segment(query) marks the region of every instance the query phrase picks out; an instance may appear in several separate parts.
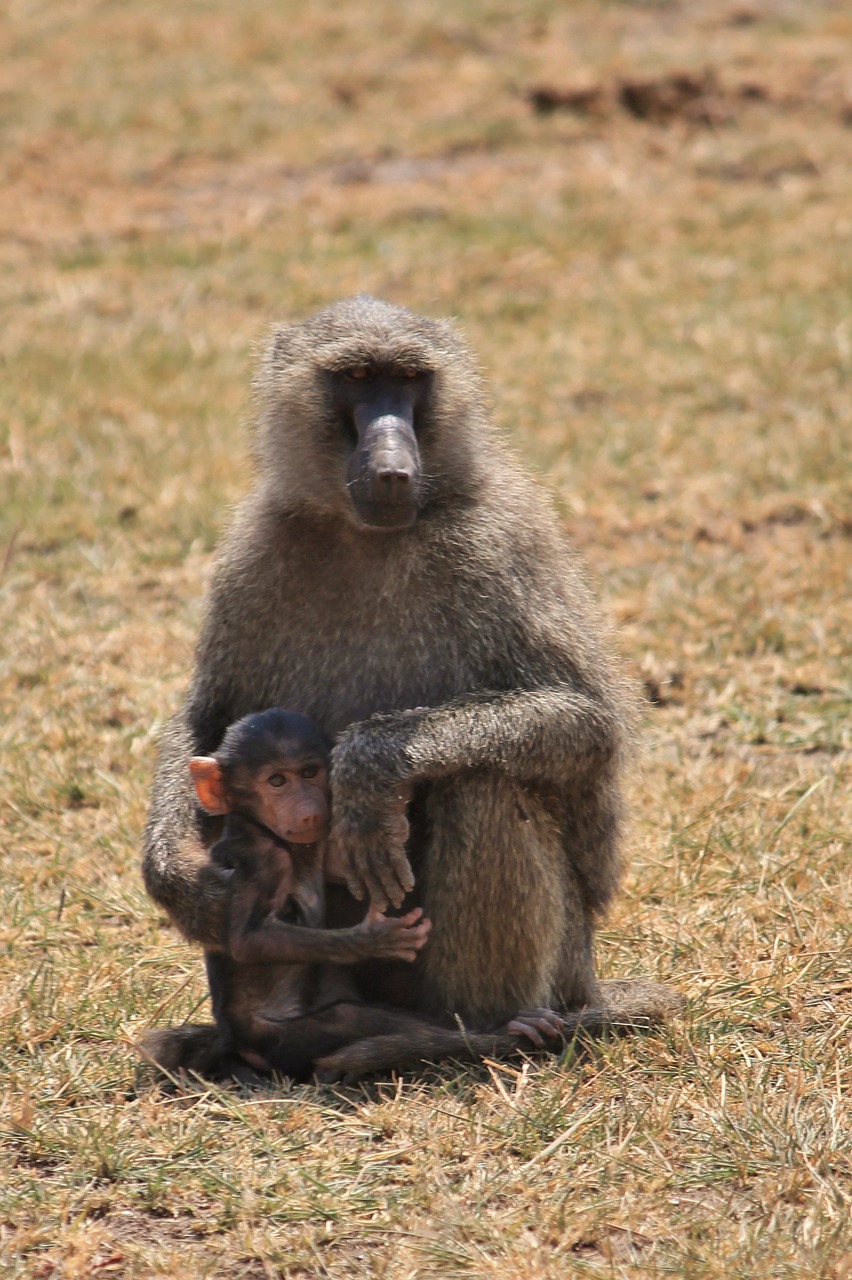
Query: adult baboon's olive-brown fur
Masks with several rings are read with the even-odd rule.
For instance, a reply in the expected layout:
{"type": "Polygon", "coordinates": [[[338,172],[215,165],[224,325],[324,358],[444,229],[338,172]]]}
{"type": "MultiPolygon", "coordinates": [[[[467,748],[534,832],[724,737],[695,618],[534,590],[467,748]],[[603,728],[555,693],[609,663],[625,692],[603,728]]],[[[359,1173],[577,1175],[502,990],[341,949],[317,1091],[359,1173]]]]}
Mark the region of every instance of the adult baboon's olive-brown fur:
{"type": "MultiPolygon", "coordinates": [[[[434,924],[430,945],[394,987],[391,964],[364,974],[365,996],[462,1016],[467,1026],[492,1025],[529,1006],[577,1007],[603,1003],[594,970],[593,928],[620,880],[620,778],[630,725],[630,696],[602,641],[600,622],[583,577],[543,494],[516,463],[489,424],[474,364],[452,326],[361,296],[274,333],[258,373],[255,486],[240,507],[218,557],[189,695],[164,736],[144,845],[147,888],[187,936],[214,948],[220,940],[221,886],[202,849],[203,825],[188,782],[187,759],[214,750],[232,720],[277,704],[301,711],[336,740],[332,767],[333,834],[351,864],[353,883],[365,886],[389,865],[405,866],[394,802],[403,786],[413,788],[408,856],[417,883],[404,905],[422,904],[434,924]],[[422,465],[416,521],[408,528],[385,530],[364,527],[347,492],[345,474],[353,438],[334,407],[333,380],[358,365],[387,372],[415,369],[428,379],[429,393],[414,421],[422,465]]],[[[642,985],[634,1009],[620,987],[619,1016],[661,1015],[671,1003],[665,990],[642,985]]]]}

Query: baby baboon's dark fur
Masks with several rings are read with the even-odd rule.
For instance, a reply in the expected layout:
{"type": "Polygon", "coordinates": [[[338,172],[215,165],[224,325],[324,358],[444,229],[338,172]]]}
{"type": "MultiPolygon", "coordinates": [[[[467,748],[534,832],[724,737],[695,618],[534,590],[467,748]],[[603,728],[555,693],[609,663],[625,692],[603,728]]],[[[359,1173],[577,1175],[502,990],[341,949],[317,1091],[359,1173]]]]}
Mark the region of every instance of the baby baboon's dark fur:
{"type": "MultiPolygon", "coordinates": [[[[256,483],[237,513],[218,560],[189,696],[164,735],[145,842],[146,887],[188,937],[215,948],[221,937],[222,886],[202,847],[208,836],[188,783],[187,759],[216,747],[228,723],[275,703],[300,710],[336,740],[332,766],[333,834],[351,869],[350,885],[381,904],[388,898],[403,906],[422,905],[434,924],[431,940],[413,968],[383,964],[362,973],[363,994],[485,1028],[531,1006],[606,1008],[611,995],[623,1020],[665,1017],[677,1004],[670,991],[653,984],[611,988],[595,979],[592,932],[620,880],[621,769],[630,734],[630,696],[606,649],[596,608],[547,502],[492,432],[474,365],[452,326],[361,296],[274,333],[257,377],[256,483]],[[372,518],[353,486],[351,461],[365,449],[355,383],[375,386],[370,430],[405,420],[405,461],[390,468],[403,515],[372,518]],[[412,789],[408,843],[392,804],[405,786],[412,789]],[[404,378],[414,390],[400,399],[404,378]]],[[[373,501],[367,458],[357,478],[373,501]]],[[[339,921],[330,895],[329,925],[339,921]]]]}

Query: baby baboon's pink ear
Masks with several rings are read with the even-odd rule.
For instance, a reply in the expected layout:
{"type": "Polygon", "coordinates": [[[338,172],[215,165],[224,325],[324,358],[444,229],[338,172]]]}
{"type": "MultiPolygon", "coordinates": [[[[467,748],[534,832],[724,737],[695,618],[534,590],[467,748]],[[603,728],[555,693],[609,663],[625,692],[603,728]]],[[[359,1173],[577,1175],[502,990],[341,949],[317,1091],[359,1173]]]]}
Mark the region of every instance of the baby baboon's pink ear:
{"type": "Polygon", "coordinates": [[[195,757],[190,760],[189,765],[199,803],[210,815],[218,815],[230,812],[230,806],[221,767],[215,757],[195,757]]]}

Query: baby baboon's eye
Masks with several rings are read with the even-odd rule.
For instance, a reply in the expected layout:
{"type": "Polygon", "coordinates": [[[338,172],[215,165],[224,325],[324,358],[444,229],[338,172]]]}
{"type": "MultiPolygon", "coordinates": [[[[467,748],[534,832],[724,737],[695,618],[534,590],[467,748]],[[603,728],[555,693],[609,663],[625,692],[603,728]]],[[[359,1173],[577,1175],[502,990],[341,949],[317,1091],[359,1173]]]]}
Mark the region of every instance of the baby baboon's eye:
{"type": "Polygon", "coordinates": [[[300,772],[302,778],[307,779],[315,778],[319,772],[319,766],[314,764],[303,766],[300,772]]]}
{"type": "Polygon", "coordinates": [[[286,777],[282,774],[275,774],[268,777],[267,781],[269,785],[276,788],[280,788],[286,784],[286,777]]]}

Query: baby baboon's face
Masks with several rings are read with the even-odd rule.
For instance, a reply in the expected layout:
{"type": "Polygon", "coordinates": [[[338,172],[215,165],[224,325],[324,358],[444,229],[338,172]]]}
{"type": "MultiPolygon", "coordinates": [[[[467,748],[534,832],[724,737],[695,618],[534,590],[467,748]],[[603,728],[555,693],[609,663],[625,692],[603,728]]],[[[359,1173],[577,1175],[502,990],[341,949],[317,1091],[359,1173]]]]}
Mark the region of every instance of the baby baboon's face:
{"type": "MultiPolygon", "coordinates": [[[[239,788],[242,798],[250,794],[253,798],[250,807],[255,817],[287,843],[313,844],[327,836],[329,824],[329,780],[326,762],[315,756],[284,748],[280,757],[272,759],[251,777],[241,779],[239,788]]],[[[245,800],[241,799],[241,807],[245,809],[245,800]]]]}

